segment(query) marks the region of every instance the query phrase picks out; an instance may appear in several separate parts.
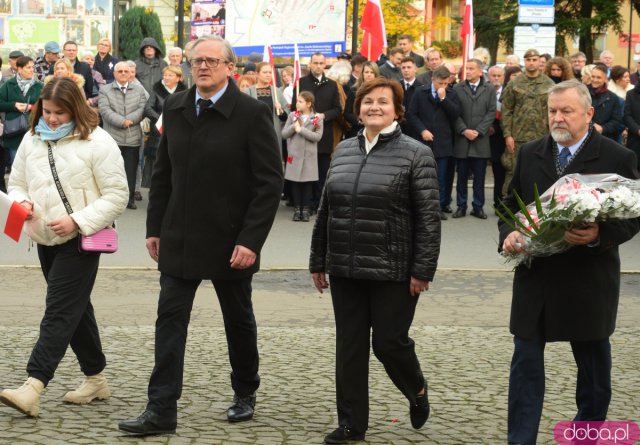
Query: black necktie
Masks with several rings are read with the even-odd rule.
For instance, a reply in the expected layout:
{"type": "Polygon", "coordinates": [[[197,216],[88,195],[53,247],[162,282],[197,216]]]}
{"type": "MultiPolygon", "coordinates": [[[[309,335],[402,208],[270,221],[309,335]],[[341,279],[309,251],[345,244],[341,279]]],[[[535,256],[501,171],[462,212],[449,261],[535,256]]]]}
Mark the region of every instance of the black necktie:
{"type": "Polygon", "coordinates": [[[570,155],[571,157],[571,153],[570,151],[567,147],[563,147],[560,152],[559,155],[559,159],[560,167],[563,168],[567,165],[570,155]]]}
{"type": "Polygon", "coordinates": [[[200,98],[197,102],[199,111],[198,112],[198,116],[204,109],[209,108],[213,105],[213,102],[209,99],[204,99],[200,98]]]}
{"type": "Polygon", "coordinates": [[[121,86],[120,88],[124,95],[125,94],[126,94],[127,87],[125,86],[121,86]]]}
{"type": "Polygon", "coordinates": [[[405,91],[407,91],[409,89],[410,85],[408,82],[405,82],[405,91]]]}
{"type": "Polygon", "coordinates": [[[477,86],[473,84],[470,84],[470,87],[473,95],[477,94],[476,93],[477,86]]]}

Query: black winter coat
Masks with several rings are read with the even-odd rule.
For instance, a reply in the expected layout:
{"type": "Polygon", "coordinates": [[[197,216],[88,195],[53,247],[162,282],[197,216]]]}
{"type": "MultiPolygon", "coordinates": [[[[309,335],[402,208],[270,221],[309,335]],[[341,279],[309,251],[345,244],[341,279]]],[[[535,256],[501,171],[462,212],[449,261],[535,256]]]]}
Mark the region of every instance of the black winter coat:
{"type": "Polygon", "coordinates": [[[409,281],[411,277],[428,281],[433,281],[439,255],[441,234],[438,184],[434,158],[430,149],[402,133],[399,126],[391,133],[380,135],[377,143],[367,155],[362,131],[358,136],[341,142],[337,147],[329,170],[312,237],[310,264],[310,272],[325,272],[333,276],[357,279],[396,281],[409,281]]]}
{"type": "Polygon", "coordinates": [[[638,167],[640,170],[640,83],[634,89],[627,92],[624,108],[624,123],[628,130],[627,147],[633,151],[634,151],[638,160],[638,167]]]}
{"type": "Polygon", "coordinates": [[[406,118],[411,128],[415,131],[418,136],[420,141],[431,148],[436,158],[453,156],[453,126],[457,119],[461,114],[461,107],[456,93],[449,86],[446,90],[446,95],[444,100],[434,99],[431,90],[431,84],[419,87],[413,95],[406,118]],[[422,140],[421,134],[425,129],[434,134],[434,140],[429,142],[422,140]]]}
{"type": "MultiPolygon", "coordinates": [[[[333,136],[333,120],[339,117],[342,113],[342,109],[338,90],[338,86],[336,82],[327,78],[323,75],[320,81],[312,75],[301,77],[299,90],[312,92],[315,97],[315,102],[314,107],[316,112],[324,114],[323,129],[322,137],[318,143],[318,154],[328,154],[332,153],[334,145],[333,136]]],[[[297,98],[295,88],[291,104],[294,110],[297,98]]]]}
{"type": "Polygon", "coordinates": [[[603,130],[602,135],[614,140],[618,141],[624,128],[622,104],[620,99],[614,92],[608,91],[597,98],[592,92],[592,101],[594,109],[594,115],[592,121],[602,126],[603,130]]]}
{"type": "Polygon", "coordinates": [[[230,80],[226,90],[213,107],[196,115],[195,98],[196,88],[170,95],[166,100],[163,113],[163,134],[153,169],[147,216],[147,237],[160,237],[160,250],[158,268],[161,272],[184,279],[237,279],[250,276],[259,270],[259,254],[270,230],[279,205],[283,177],[280,142],[274,131],[271,113],[266,105],[241,92],[230,80]],[[258,254],[255,264],[248,269],[231,269],[229,260],[236,245],[243,245],[258,254]],[[251,122],[251,131],[247,131],[247,122],[251,122]]]}
{"type": "MultiPolygon", "coordinates": [[[[144,155],[147,156],[155,157],[158,145],[160,144],[161,135],[156,126],[156,124],[162,112],[165,100],[171,95],[164,86],[161,80],[155,83],[145,107],[145,117],[150,118],[150,132],[145,143],[144,155]]],[[[180,81],[177,85],[176,89],[173,93],[184,91],[188,88],[180,81]]]]}
{"type": "MultiPolygon", "coordinates": [[[[512,334],[529,340],[541,324],[547,341],[588,341],[605,339],[611,335],[615,328],[620,286],[620,261],[618,246],[632,238],[640,228],[640,219],[609,220],[599,224],[599,244],[593,247],[575,246],[565,252],[545,257],[535,258],[529,267],[522,265],[516,267],[514,276],[510,328],[512,334]]],[[[518,206],[512,190],[516,190],[526,204],[534,201],[534,183],[541,192],[548,189],[559,177],[555,168],[555,160],[550,135],[521,146],[519,150],[514,176],[505,203],[515,212],[518,206]]],[[[566,167],[564,174],[575,173],[588,174],[615,173],[628,178],[637,178],[636,159],[632,152],[611,140],[593,131],[592,136],[566,167]]],[[[512,229],[500,221],[500,246],[512,229]]]]}

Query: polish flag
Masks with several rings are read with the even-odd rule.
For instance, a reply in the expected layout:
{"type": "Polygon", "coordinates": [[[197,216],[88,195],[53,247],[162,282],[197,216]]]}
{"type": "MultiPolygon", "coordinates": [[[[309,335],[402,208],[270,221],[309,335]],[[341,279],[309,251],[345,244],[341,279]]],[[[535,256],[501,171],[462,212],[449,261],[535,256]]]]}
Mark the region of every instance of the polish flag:
{"type": "Polygon", "coordinates": [[[466,80],[466,66],[467,60],[473,58],[474,40],[473,13],[473,7],[472,0],[466,0],[463,23],[460,32],[460,37],[463,43],[462,62],[461,72],[462,80],[466,80]]]}
{"type": "Polygon", "coordinates": [[[163,115],[161,113],[155,125],[161,136],[163,132],[163,123],[162,119],[163,115]]]}
{"type": "Polygon", "coordinates": [[[275,79],[275,64],[271,46],[270,45],[266,45],[264,46],[263,57],[263,62],[268,62],[272,69],[272,76],[271,80],[270,85],[274,85],[276,84],[275,79]]]}
{"type": "Polygon", "coordinates": [[[360,27],[363,31],[363,38],[360,53],[369,60],[376,61],[387,46],[386,32],[383,14],[381,4],[381,0],[367,0],[360,23],[360,27]]]}
{"type": "Polygon", "coordinates": [[[19,241],[23,226],[28,214],[27,210],[18,203],[14,201],[5,194],[0,191],[0,227],[2,227],[5,234],[17,242],[19,241]]]}

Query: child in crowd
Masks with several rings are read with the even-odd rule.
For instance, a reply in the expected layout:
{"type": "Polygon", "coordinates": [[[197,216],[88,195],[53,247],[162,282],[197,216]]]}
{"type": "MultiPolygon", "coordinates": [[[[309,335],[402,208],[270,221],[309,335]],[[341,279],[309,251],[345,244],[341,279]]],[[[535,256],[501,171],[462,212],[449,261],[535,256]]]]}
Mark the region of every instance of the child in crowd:
{"type": "Polygon", "coordinates": [[[323,131],[322,117],[316,114],[314,110],[315,97],[311,92],[303,91],[297,96],[296,107],[297,111],[290,114],[282,131],[282,137],[288,140],[288,153],[285,171],[285,179],[291,181],[291,190],[294,207],[293,221],[301,221],[308,222],[310,217],[309,208],[311,204],[313,182],[318,180],[317,151],[317,142],[321,139],[323,131]]]}

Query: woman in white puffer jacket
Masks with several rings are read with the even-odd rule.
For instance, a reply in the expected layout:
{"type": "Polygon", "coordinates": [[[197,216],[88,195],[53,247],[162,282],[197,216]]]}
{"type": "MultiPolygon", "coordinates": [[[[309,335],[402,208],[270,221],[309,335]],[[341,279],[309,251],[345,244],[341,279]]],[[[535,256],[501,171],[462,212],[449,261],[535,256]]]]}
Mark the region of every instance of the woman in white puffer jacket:
{"type": "Polygon", "coordinates": [[[86,104],[82,91],[70,78],[58,78],[52,80],[45,86],[32,114],[31,131],[25,135],[19,147],[9,180],[8,195],[29,211],[26,230],[30,238],[36,243],[40,262],[47,284],[46,307],[39,334],[27,366],[29,378],[19,389],[0,391],[0,401],[30,416],[38,416],[40,395],[53,376],[69,345],[76,355],[82,371],[86,377],[81,386],[63,396],[66,402],[82,404],[110,397],[110,392],[102,372],[106,365],[97,324],[90,298],[98,269],[100,253],[78,251],[78,234],[90,235],[110,225],[125,209],[128,198],[128,190],[122,157],[115,141],[99,127],[97,113],[86,104]],[[53,177],[48,155],[49,144],[52,149],[55,166],[61,186],[74,213],[68,214],[53,177]]]}

